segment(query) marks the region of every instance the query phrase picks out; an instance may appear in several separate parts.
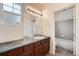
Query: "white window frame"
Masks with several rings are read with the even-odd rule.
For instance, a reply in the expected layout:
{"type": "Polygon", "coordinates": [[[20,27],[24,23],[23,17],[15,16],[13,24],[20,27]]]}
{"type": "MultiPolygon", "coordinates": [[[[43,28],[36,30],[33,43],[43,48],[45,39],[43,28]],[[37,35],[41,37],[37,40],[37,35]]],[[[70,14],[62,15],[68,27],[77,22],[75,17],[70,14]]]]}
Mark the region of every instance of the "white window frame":
{"type": "MultiPolygon", "coordinates": [[[[15,8],[14,7],[14,2],[13,4],[12,2],[13,6],[11,7],[5,4],[3,4],[3,8],[4,6],[4,5],[8,7],[12,8],[12,12],[9,13],[11,13],[19,15],[20,15],[22,14],[15,13],[14,10],[15,9],[20,11],[21,13],[21,9],[15,8]]],[[[9,12],[10,11],[2,10],[5,12],[9,12]]],[[[22,5],[16,4],[20,6],[22,5]]]]}
{"type": "MultiPolygon", "coordinates": [[[[20,14],[14,12],[14,9],[22,11],[22,6],[21,9],[14,8],[14,2],[13,5],[11,8],[12,8],[12,12],[6,11],[8,10],[3,10],[3,12],[5,12],[10,13],[15,15],[20,16],[20,21],[21,19],[22,13],[20,14]]],[[[3,8],[4,6],[4,5],[9,7],[11,7],[5,4],[3,4],[3,8]]],[[[19,5],[19,4],[18,3],[18,5],[19,5]]],[[[20,4],[20,6],[21,6],[21,5],[20,4]]],[[[5,23],[5,22],[4,21],[4,23],[5,23]]],[[[20,24],[21,24],[21,23],[20,22],[20,24]]]]}

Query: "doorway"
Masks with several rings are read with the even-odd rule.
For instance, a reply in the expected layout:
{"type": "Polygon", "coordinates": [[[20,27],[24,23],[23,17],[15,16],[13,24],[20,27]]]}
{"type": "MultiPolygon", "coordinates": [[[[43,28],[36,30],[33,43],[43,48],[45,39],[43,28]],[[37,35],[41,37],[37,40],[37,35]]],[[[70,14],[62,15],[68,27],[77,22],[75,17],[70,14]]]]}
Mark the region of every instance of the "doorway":
{"type": "MultiPolygon", "coordinates": [[[[57,51],[64,49],[63,53],[65,53],[63,55],[65,54],[68,55],[68,53],[66,53],[68,51],[69,52],[70,51],[72,55],[75,55],[75,44],[74,44],[75,43],[75,37],[74,37],[74,34],[75,34],[75,17],[74,17],[74,10],[75,10],[75,7],[73,6],[55,12],[55,41],[56,41],[56,53],[57,51]],[[65,51],[66,51],[66,52],[65,51]]],[[[62,52],[62,51],[60,53],[62,52]]]]}

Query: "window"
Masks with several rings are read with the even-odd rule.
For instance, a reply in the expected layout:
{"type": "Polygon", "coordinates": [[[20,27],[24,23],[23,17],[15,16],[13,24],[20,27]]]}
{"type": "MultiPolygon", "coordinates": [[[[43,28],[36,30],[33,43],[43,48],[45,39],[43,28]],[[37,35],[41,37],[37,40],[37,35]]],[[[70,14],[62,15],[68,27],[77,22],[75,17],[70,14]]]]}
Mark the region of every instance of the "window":
{"type": "Polygon", "coordinates": [[[4,3],[3,6],[3,10],[9,12],[16,13],[17,14],[21,14],[21,6],[18,4],[8,3],[4,3]]]}
{"type": "Polygon", "coordinates": [[[10,3],[9,5],[7,4],[3,6],[3,10],[5,11],[12,12],[12,5],[10,3]],[[10,5],[11,5],[11,6],[10,7],[10,5]]]}
{"type": "Polygon", "coordinates": [[[14,4],[14,8],[17,9],[21,9],[21,6],[17,5],[19,4],[14,4]]]}
{"type": "Polygon", "coordinates": [[[11,3],[4,3],[4,5],[6,5],[10,7],[13,7],[13,4],[11,3]]]}
{"type": "Polygon", "coordinates": [[[14,4],[14,13],[21,14],[21,10],[20,12],[21,9],[21,6],[17,5],[19,4],[14,4]]]}
{"type": "Polygon", "coordinates": [[[17,24],[21,23],[21,5],[12,3],[4,3],[3,6],[4,18],[5,23],[8,24],[17,24]]]}
{"type": "Polygon", "coordinates": [[[14,9],[14,13],[19,14],[21,14],[21,11],[17,9],[14,9]]]}

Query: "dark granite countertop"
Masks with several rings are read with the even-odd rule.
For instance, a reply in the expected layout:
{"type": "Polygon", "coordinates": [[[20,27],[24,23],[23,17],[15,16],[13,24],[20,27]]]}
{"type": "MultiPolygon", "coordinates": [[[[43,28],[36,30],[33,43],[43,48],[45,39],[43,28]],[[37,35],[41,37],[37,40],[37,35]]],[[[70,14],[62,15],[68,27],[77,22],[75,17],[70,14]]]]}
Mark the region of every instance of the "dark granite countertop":
{"type": "MultiPolygon", "coordinates": [[[[44,40],[42,39],[37,39],[26,37],[24,39],[13,41],[4,43],[0,43],[0,53],[3,53],[16,48],[26,45],[36,42],[40,40],[44,40]]],[[[46,35],[45,38],[47,37],[46,35]]]]}

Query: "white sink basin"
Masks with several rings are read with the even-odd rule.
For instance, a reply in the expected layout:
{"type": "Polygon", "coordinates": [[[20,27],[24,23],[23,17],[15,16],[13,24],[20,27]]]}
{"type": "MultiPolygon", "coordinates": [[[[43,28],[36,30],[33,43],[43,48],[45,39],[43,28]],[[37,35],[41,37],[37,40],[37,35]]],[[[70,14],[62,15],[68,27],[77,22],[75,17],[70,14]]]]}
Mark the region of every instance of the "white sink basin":
{"type": "Polygon", "coordinates": [[[27,38],[34,39],[44,39],[46,37],[42,36],[37,36],[29,35],[24,37],[26,40],[26,38],[29,39],[27,38]]]}
{"type": "Polygon", "coordinates": [[[34,39],[44,39],[46,37],[41,36],[38,36],[34,37],[34,39]]]}

